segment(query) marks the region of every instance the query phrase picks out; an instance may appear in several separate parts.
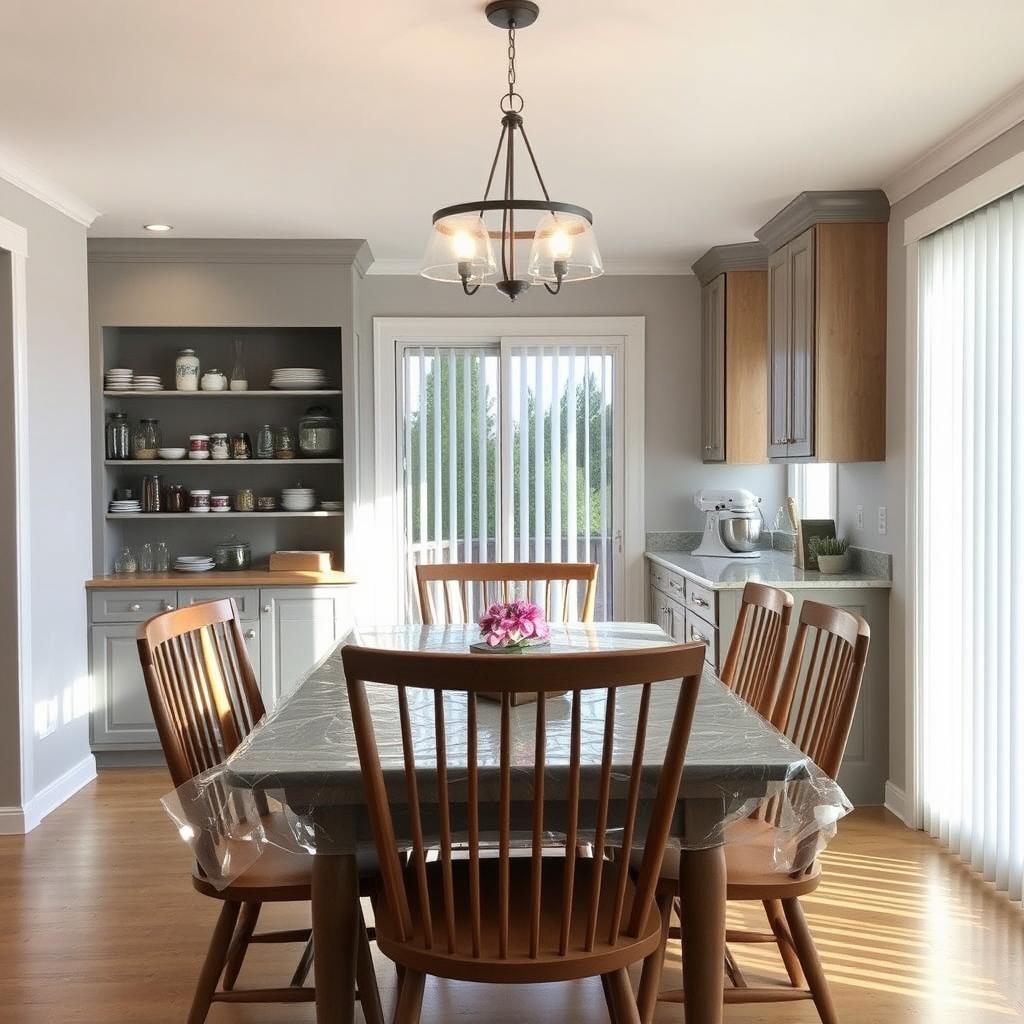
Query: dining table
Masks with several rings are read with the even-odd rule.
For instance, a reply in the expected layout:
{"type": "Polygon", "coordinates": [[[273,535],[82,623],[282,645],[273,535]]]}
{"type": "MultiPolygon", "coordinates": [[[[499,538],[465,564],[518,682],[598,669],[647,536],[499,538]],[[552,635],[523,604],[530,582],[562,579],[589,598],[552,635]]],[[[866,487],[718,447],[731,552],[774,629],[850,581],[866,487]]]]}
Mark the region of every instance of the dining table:
{"type": "MultiPolygon", "coordinates": [[[[496,655],[469,651],[480,635],[476,625],[403,625],[353,628],[275,707],[222,765],[200,776],[165,800],[165,807],[184,826],[203,871],[226,884],[247,866],[234,845],[220,842],[226,832],[247,831],[254,860],[265,843],[312,853],[312,909],[316,1014],[318,1024],[349,1024],[354,1020],[356,939],[360,925],[358,853],[374,849],[340,654],[346,643],[395,650],[459,652],[479,660],[485,673],[487,657],[520,657],[525,691],[529,690],[529,653],[496,655]],[[281,806],[284,814],[266,815],[268,801],[281,806]],[[229,806],[235,821],[226,830],[223,819],[229,806]],[[218,851],[234,850],[230,863],[218,851]]],[[[786,858],[813,856],[849,807],[841,791],[807,756],[723,685],[708,665],[701,680],[670,840],[678,850],[686,1024],[718,1024],[722,1019],[725,951],[726,859],[729,825],[771,801],[780,837],[778,856],[780,869],[793,866],[786,858]]],[[[639,650],[676,642],[656,625],[634,622],[552,625],[548,653],[569,654],[599,650],[639,650]]],[[[513,815],[533,801],[534,709],[524,703],[512,709],[513,815]]],[[[656,777],[664,756],[680,680],[670,680],[653,686],[649,729],[643,755],[644,771],[656,777]]],[[[389,728],[397,739],[398,726],[381,707],[378,717],[372,685],[368,690],[385,778],[404,778],[401,742],[387,742],[389,728]]],[[[488,714],[498,721],[499,705],[479,702],[480,738],[479,764],[497,763],[498,728],[487,729],[488,714]]],[[[559,697],[548,714],[548,764],[558,761],[551,748],[564,735],[568,763],[568,732],[559,732],[559,697]]],[[[434,749],[433,730],[424,729],[417,773],[430,773],[434,749]]],[[[632,739],[613,745],[613,770],[628,770],[633,753],[632,739]]],[[[582,769],[600,767],[601,746],[583,737],[582,769]]],[[[466,753],[456,746],[447,753],[449,779],[457,774],[466,753]]],[[[368,1018],[380,1022],[380,1007],[370,1000],[368,1018]]],[[[430,786],[424,786],[420,799],[429,802],[430,786]]],[[[605,691],[587,691],[599,702],[605,691]]],[[[584,716],[584,720],[603,721],[603,715],[584,716]]],[[[615,713],[629,716],[623,704],[615,713]]]]}

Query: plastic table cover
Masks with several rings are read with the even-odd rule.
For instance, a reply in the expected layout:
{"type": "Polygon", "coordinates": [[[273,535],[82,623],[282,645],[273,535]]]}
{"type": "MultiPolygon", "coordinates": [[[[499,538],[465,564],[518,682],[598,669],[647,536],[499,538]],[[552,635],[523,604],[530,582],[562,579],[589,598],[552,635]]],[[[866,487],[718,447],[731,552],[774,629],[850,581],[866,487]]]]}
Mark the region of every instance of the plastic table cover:
{"type": "MultiPolygon", "coordinates": [[[[521,657],[525,691],[529,690],[529,654],[471,654],[468,647],[479,639],[477,626],[414,626],[354,629],[284,697],[223,764],[200,775],[164,798],[163,805],[194,852],[200,870],[218,886],[226,886],[254,863],[266,845],[314,853],[356,853],[373,847],[340,652],[347,642],[378,648],[459,652],[480,660],[482,673],[491,657],[521,657]]],[[[796,871],[807,867],[835,833],[837,821],[852,809],[841,788],[795,746],[727,688],[706,668],[700,687],[670,844],[679,849],[698,849],[729,842],[734,823],[759,815],[768,824],[759,832],[777,870],[796,871]]],[[[557,844],[566,793],[571,696],[546,701],[545,833],[557,844]]],[[[658,626],[641,623],[553,626],[549,653],[634,649],[674,643],[658,626]]],[[[395,687],[367,683],[380,757],[400,841],[405,775],[395,687]]],[[[578,838],[592,836],[597,818],[597,777],[603,752],[607,690],[582,691],[582,753],[578,838]]],[[[637,837],[646,835],[645,811],[651,807],[681,681],[654,683],[643,757],[637,837]]],[[[512,707],[512,825],[516,835],[529,835],[534,784],[535,703],[512,707]]],[[[433,693],[410,688],[408,693],[415,745],[419,804],[428,840],[438,804],[433,693]]],[[[613,781],[609,798],[609,845],[616,844],[615,811],[623,809],[633,754],[640,686],[618,690],[612,736],[613,781]]],[[[456,836],[465,817],[466,694],[444,693],[448,801],[456,836]]],[[[482,838],[496,826],[499,704],[479,697],[477,747],[482,838]]]]}

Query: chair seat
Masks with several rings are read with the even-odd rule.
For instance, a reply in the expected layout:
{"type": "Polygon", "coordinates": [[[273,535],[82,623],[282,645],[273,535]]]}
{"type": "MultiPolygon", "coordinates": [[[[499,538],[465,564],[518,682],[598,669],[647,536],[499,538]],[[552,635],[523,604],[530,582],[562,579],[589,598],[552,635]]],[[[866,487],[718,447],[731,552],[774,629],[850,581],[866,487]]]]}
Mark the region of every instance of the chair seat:
{"type": "MultiPolygon", "coordinates": [[[[820,882],[820,866],[816,860],[809,870],[794,876],[778,868],[774,854],[780,839],[774,826],[758,819],[744,819],[729,826],[729,841],[724,845],[727,870],[727,898],[733,900],[780,899],[800,896],[815,890],[820,882]]],[[[661,881],[677,883],[679,878],[679,851],[668,849],[665,854],[661,872],[661,881]]],[[[638,869],[643,851],[632,851],[631,864],[638,869]]]]}
{"type": "MultiPolygon", "coordinates": [[[[600,893],[598,923],[593,952],[583,950],[596,861],[584,859],[576,860],[573,909],[567,955],[559,956],[565,862],[563,858],[543,859],[539,949],[537,958],[529,957],[531,859],[515,857],[509,861],[510,878],[509,956],[501,960],[498,947],[500,907],[493,896],[498,892],[498,860],[480,860],[480,888],[485,897],[481,912],[481,946],[479,959],[472,955],[472,920],[470,902],[470,862],[452,862],[456,952],[449,953],[443,897],[442,866],[438,861],[426,865],[431,904],[432,946],[428,948],[421,930],[418,904],[411,906],[414,934],[409,941],[400,940],[395,917],[383,897],[375,905],[376,935],[381,952],[403,967],[448,979],[494,983],[531,983],[572,980],[608,973],[645,959],[660,943],[660,919],[653,905],[637,937],[619,935],[614,943],[607,942],[619,873],[616,865],[604,861],[600,893]]],[[[627,880],[622,922],[627,923],[634,891],[632,879],[627,880]]],[[[406,879],[407,891],[415,895],[418,891],[414,876],[406,879]]]]}

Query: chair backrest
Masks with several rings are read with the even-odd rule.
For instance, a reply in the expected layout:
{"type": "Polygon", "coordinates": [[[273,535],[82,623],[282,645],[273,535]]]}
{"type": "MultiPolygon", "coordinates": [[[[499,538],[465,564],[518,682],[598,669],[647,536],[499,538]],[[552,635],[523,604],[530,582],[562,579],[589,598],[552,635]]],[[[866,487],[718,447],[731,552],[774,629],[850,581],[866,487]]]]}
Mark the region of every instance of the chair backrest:
{"type": "Polygon", "coordinates": [[[748,581],[743,590],[739,615],[721,674],[722,681],[765,718],[771,718],[794,602],[793,596],[787,591],[748,581]]]}
{"type": "MultiPolygon", "coordinates": [[[[387,901],[400,929],[399,942],[446,945],[448,953],[470,960],[537,958],[542,904],[542,848],[554,842],[545,829],[545,780],[547,763],[546,692],[569,691],[568,754],[552,759],[559,776],[550,780],[556,799],[547,805],[558,821],[547,825],[564,836],[554,844],[564,848],[558,956],[579,955],[616,944],[621,936],[636,936],[650,913],[679,788],[703,663],[703,643],[634,651],[528,656],[528,669],[522,656],[395,652],[348,646],[342,652],[359,755],[387,901]],[[512,733],[512,695],[523,690],[525,682],[538,701],[515,709],[520,728],[524,713],[536,715],[529,813],[530,829],[530,906],[510,906],[509,875],[512,831],[512,745],[524,746],[512,733]],[[422,702],[430,704],[432,691],[437,818],[441,867],[446,935],[433,936],[421,802],[430,805],[418,788],[414,736],[428,729],[422,702]],[[386,791],[366,682],[395,687],[402,740],[408,825],[403,828],[399,801],[392,805],[386,791]],[[652,683],[681,679],[670,734],[644,829],[638,818],[652,683]],[[447,749],[466,751],[451,786],[463,788],[469,863],[469,935],[456,936],[452,864],[452,816],[447,749]],[[584,691],[597,690],[603,703],[603,744],[600,764],[582,764],[584,691]],[[617,826],[623,849],[643,843],[645,850],[630,908],[625,907],[630,858],[624,855],[614,864],[604,860],[609,830],[617,826]],[[485,824],[497,822],[498,865],[496,891],[481,891],[480,844],[482,812],[485,824]],[[591,891],[573,901],[577,846],[585,829],[595,845],[591,891]],[[478,731],[499,736],[497,764],[478,765],[478,731]],[[496,720],[479,723],[478,696],[483,690],[500,694],[500,705],[488,704],[496,720]],[[399,831],[412,841],[412,871],[404,872],[395,848],[399,831]],[[612,764],[615,747],[623,749],[623,732],[634,740],[629,768],[612,764]],[[627,687],[640,687],[638,702],[620,696],[618,704],[631,710],[616,721],[616,696],[627,687]],[[466,702],[446,720],[445,691],[466,695],[466,702]],[[510,917],[520,918],[529,913],[529,929],[509,929],[510,917]],[[611,908],[598,923],[600,906],[608,907],[611,885],[611,908]],[[482,915],[481,907],[497,910],[482,915]]],[[[594,735],[601,716],[587,703],[587,735],[594,735]]]]}
{"type": "Polygon", "coordinates": [[[845,610],[806,600],[802,607],[792,649],[772,716],[772,723],[783,732],[829,776],[835,779],[841,763],[856,708],[870,641],[870,628],[863,618],[845,610]]]}
{"type": "Polygon", "coordinates": [[[265,708],[247,653],[233,600],[218,600],[159,614],[139,628],[138,647],[147,689],[160,740],[176,788],[200,773],[221,763],[264,715],[265,708]]]}
{"type": "Polygon", "coordinates": [[[415,566],[422,622],[427,624],[476,622],[491,603],[525,599],[542,606],[549,621],[554,617],[566,621],[593,622],[598,567],[596,563],[553,563],[454,563],[420,564],[415,566]]]}

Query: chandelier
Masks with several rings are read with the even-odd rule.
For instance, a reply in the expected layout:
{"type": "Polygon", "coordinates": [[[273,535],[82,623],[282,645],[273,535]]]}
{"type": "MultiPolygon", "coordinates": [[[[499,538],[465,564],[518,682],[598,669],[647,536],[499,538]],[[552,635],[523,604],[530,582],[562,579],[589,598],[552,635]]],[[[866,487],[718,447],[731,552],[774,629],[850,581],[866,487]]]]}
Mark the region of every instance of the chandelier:
{"type": "Polygon", "coordinates": [[[500,98],[501,131],[482,199],[437,209],[420,274],[435,281],[460,283],[466,295],[473,295],[481,285],[492,285],[513,301],[532,284],[542,283],[549,293],[557,295],[564,283],[595,278],[604,272],[589,210],[580,206],[551,200],[520,115],[525,102],[516,89],[516,30],[533,24],[539,13],[538,5],[528,0],[496,0],[485,7],[488,21],[508,33],[508,91],[500,98]],[[520,136],[544,199],[518,199],[515,192],[516,136],[520,136]],[[489,199],[499,162],[504,166],[503,198],[489,199]],[[495,242],[500,254],[495,259],[495,242]]]}

